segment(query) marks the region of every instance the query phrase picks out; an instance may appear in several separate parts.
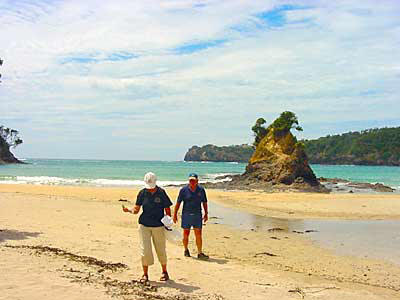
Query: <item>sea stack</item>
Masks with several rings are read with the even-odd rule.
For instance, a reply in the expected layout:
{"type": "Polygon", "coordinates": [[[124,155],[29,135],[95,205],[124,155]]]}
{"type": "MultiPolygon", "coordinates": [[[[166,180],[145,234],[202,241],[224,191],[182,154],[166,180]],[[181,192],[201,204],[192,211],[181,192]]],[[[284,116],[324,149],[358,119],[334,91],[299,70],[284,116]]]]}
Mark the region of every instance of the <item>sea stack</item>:
{"type": "Polygon", "coordinates": [[[307,157],[302,143],[298,142],[290,131],[283,133],[277,133],[275,129],[271,128],[266,136],[259,143],[246,168],[246,172],[241,176],[246,179],[270,183],[274,185],[279,184],[291,185],[297,183],[305,183],[311,186],[318,186],[319,182],[309,165],[307,157]]]}
{"type": "Polygon", "coordinates": [[[297,141],[296,137],[291,133],[290,129],[294,128],[298,130],[303,130],[298,124],[297,118],[292,112],[285,112],[268,127],[263,129],[263,133],[257,140],[256,148],[248,163],[245,173],[234,178],[231,183],[233,185],[246,186],[249,188],[269,190],[288,190],[318,192],[329,192],[320,183],[309,165],[307,156],[302,142],[297,141]]]}

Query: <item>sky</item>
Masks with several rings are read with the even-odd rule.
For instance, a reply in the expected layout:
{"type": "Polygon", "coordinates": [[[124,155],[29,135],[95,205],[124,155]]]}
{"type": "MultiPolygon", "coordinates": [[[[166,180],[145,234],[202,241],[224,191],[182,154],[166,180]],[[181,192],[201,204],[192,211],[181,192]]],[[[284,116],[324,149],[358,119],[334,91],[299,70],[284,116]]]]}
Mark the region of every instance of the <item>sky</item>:
{"type": "Polygon", "coordinates": [[[0,85],[0,124],[19,130],[24,143],[13,151],[20,158],[59,158],[157,160],[182,160],[189,146],[210,144],[223,145],[249,143],[253,140],[251,128],[257,118],[262,117],[271,123],[283,111],[294,111],[305,131],[295,134],[300,138],[311,138],[369,128],[400,125],[400,0],[312,1],[250,0],[196,0],[142,1],[120,0],[111,1],[77,0],[66,1],[50,0],[0,0],[0,58],[5,61],[0,70],[2,81],[0,85]]]}

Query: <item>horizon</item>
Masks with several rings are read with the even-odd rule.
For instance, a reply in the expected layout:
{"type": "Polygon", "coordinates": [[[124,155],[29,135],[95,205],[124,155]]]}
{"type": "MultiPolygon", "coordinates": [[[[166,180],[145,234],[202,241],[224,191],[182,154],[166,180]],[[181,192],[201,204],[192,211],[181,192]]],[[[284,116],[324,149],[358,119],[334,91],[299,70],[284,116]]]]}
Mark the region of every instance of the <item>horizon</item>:
{"type": "Polygon", "coordinates": [[[304,131],[293,133],[300,139],[310,139],[368,129],[400,126],[399,88],[400,84],[400,18],[400,2],[391,0],[381,1],[307,1],[257,0],[249,2],[204,0],[150,1],[134,3],[123,0],[107,3],[93,0],[87,1],[30,0],[18,2],[0,1],[0,25],[3,29],[0,39],[0,57],[4,62],[0,69],[0,111],[7,112],[0,117],[0,125],[19,130],[24,143],[12,151],[16,156],[29,158],[155,161],[180,161],[191,146],[208,144],[221,145],[250,144],[253,138],[251,127],[260,116],[269,124],[286,110],[295,112],[304,131]]]}
{"type": "MultiPolygon", "coordinates": [[[[59,159],[60,160],[88,160],[97,161],[95,160],[104,161],[139,161],[144,162],[142,161],[157,162],[189,162],[212,163],[219,163],[219,162],[209,161],[186,161],[182,158],[183,159],[173,160],[151,159],[118,159],[96,158],[98,159],[92,158],[83,158],[85,157],[77,158],[69,158],[55,157],[51,158],[39,157],[21,157],[20,160],[31,159],[55,160],[59,159]]],[[[392,128],[400,128],[400,126],[390,127],[385,126],[381,127],[368,128],[358,131],[351,131],[340,133],[333,135],[327,135],[323,136],[313,139],[308,139],[308,141],[312,140],[316,140],[320,138],[324,138],[330,136],[341,135],[349,133],[359,132],[377,129],[392,128]]],[[[241,144],[219,145],[211,144],[212,145],[219,147],[241,146],[243,145],[252,146],[252,143],[244,143],[246,144],[241,144]]],[[[210,144],[203,144],[205,145],[193,145],[188,148],[183,156],[184,157],[187,151],[196,146],[201,147],[205,146],[210,144]]],[[[231,162],[221,162],[222,163],[233,163],[231,162]]],[[[234,162],[239,164],[242,162],[234,162]]],[[[391,165],[386,167],[392,167],[391,165]]],[[[312,165],[314,164],[309,164],[312,165]]]]}

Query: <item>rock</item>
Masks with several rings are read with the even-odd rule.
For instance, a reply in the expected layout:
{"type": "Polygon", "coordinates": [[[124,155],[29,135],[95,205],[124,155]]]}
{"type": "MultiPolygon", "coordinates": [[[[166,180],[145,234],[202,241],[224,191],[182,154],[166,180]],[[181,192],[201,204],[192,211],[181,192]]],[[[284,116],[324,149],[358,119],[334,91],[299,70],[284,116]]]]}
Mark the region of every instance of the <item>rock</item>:
{"type": "Polygon", "coordinates": [[[315,175],[308,163],[307,156],[301,143],[298,143],[296,139],[290,131],[282,133],[271,128],[266,136],[260,142],[257,147],[246,168],[245,173],[240,176],[233,177],[229,185],[242,186],[246,186],[252,189],[257,189],[283,191],[287,190],[300,191],[326,192],[330,191],[321,185],[315,175]]]}
{"type": "Polygon", "coordinates": [[[376,190],[374,191],[383,192],[393,192],[396,190],[388,186],[386,186],[380,183],[377,183],[372,185],[372,189],[376,190]]]}
{"type": "Polygon", "coordinates": [[[0,165],[5,164],[22,163],[20,164],[24,163],[20,161],[11,153],[10,148],[10,147],[2,137],[0,135],[0,165]]]}
{"type": "Polygon", "coordinates": [[[0,165],[7,164],[22,164],[23,162],[18,160],[11,152],[10,150],[10,146],[0,137],[0,165]]]}

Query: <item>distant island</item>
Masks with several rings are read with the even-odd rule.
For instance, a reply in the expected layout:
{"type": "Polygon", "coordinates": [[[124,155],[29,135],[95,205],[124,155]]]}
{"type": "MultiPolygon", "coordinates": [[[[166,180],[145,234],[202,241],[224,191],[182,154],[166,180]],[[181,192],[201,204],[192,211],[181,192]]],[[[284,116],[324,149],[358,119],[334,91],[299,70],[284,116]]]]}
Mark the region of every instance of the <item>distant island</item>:
{"type": "Polygon", "coordinates": [[[186,154],[183,161],[200,161],[223,162],[248,162],[249,158],[250,158],[254,151],[253,146],[245,144],[241,145],[221,146],[217,146],[210,144],[201,147],[197,146],[191,147],[186,154]]]}
{"type": "MultiPolygon", "coordinates": [[[[335,135],[330,135],[316,139],[310,140],[300,140],[304,144],[307,155],[311,164],[342,164],[365,165],[377,165],[400,166],[400,127],[382,128],[369,129],[358,132],[358,131],[335,135]]],[[[185,161],[239,162],[248,162],[254,151],[254,147],[251,145],[216,146],[211,144],[200,147],[195,145],[189,149],[184,158],[185,161]]]]}

